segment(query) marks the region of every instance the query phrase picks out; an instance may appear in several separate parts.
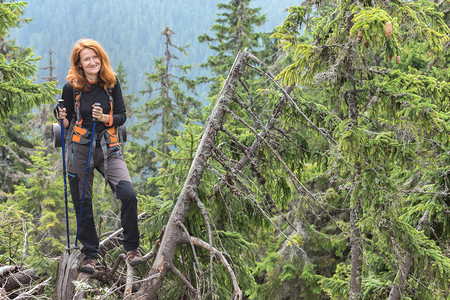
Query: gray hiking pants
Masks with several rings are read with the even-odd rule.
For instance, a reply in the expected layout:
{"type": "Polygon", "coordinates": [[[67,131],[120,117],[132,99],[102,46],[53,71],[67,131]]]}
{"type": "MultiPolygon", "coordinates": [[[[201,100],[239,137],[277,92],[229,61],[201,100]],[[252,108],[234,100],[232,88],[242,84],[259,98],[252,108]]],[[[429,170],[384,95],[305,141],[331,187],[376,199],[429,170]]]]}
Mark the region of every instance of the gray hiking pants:
{"type": "Polygon", "coordinates": [[[94,141],[90,159],[90,164],[86,182],[84,200],[81,204],[87,162],[89,151],[89,144],[85,145],[69,142],[68,149],[68,175],[72,199],[77,218],[77,224],[80,224],[78,237],[83,246],[81,252],[85,254],[87,258],[96,258],[98,250],[99,242],[95,226],[93,214],[92,203],[94,171],[96,169],[106,178],[116,198],[120,199],[122,203],[121,208],[121,224],[123,228],[123,246],[126,251],[136,249],[139,245],[139,234],[137,222],[137,196],[131,181],[120,146],[107,147],[106,152],[106,169],[105,171],[104,154],[99,143],[94,141]],[[79,220],[80,210],[82,206],[81,220],[79,220]]]}

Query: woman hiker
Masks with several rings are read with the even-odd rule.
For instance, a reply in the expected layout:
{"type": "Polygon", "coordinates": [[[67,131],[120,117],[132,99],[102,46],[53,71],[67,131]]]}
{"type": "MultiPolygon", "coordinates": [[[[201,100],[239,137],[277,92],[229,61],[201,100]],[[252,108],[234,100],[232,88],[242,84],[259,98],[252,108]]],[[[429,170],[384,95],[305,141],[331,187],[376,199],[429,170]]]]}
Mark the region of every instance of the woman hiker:
{"type": "Polygon", "coordinates": [[[144,262],[138,249],[139,245],[139,237],[137,209],[137,196],[130,177],[118,139],[117,127],[123,125],[126,120],[126,110],[119,82],[111,66],[109,58],[100,44],[92,39],[82,39],[75,43],[71,56],[71,64],[62,93],[64,104],[57,115],[58,120],[63,120],[64,128],[68,128],[68,175],[71,194],[77,217],[77,236],[84,247],[80,250],[86,256],[81,264],[80,271],[91,273],[95,271],[99,242],[94,223],[92,204],[94,169],[98,170],[105,178],[117,198],[121,200],[121,224],[123,228],[123,246],[127,254],[127,260],[132,266],[144,262]],[[95,128],[91,147],[91,131],[95,128]],[[89,169],[86,168],[89,159],[89,169]],[[88,177],[85,182],[85,173],[88,177]],[[79,215],[81,210],[81,220],[79,215]]]}

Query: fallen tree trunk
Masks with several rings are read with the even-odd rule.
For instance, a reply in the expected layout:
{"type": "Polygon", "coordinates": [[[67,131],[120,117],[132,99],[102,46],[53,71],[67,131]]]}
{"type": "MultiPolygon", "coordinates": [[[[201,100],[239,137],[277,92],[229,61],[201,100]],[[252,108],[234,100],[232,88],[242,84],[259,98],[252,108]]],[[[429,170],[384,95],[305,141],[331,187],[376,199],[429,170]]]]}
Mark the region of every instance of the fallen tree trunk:
{"type": "Polygon", "coordinates": [[[39,275],[38,277],[37,272],[35,269],[28,269],[15,273],[12,274],[7,278],[3,287],[6,292],[9,292],[18,288],[19,288],[24,285],[27,285],[39,279],[39,275]]]}
{"type": "MultiPolygon", "coordinates": [[[[177,246],[183,241],[183,237],[185,233],[179,224],[183,224],[188,210],[193,200],[192,195],[196,193],[208,160],[211,155],[217,133],[219,132],[222,125],[226,109],[233,97],[237,85],[249,58],[248,53],[245,51],[238,54],[206,125],[195,156],[192,162],[189,173],[165,229],[158,252],[152,267],[147,274],[147,279],[136,294],[134,299],[157,299],[159,291],[168,272],[172,267],[172,263],[177,246]]],[[[232,292],[235,295],[243,294],[236,290],[232,292]]]]}

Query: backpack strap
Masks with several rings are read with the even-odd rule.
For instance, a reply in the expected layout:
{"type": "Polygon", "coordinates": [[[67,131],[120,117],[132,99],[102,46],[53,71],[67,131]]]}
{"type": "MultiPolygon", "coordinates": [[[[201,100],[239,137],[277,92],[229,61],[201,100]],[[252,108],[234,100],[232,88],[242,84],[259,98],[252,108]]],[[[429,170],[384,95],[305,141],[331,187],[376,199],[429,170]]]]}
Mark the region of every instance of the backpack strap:
{"type": "Polygon", "coordinates": [[[80,127],[82,126],[82,119],[80,109],[80,103],[81,91],[79,91],[74,88],[73,89],[74,107],[74,109],[76,113],[76,125],[80,127]]]}
{"type": "Polygon", "coordinates": [[[109,127],[112,126],[113,120],[113,114],[114,100],[112,96],[112,89],[107,87],[106,92],[108,96],[110,107],[109,120],[110,121],[104,124],[109,127]]]}

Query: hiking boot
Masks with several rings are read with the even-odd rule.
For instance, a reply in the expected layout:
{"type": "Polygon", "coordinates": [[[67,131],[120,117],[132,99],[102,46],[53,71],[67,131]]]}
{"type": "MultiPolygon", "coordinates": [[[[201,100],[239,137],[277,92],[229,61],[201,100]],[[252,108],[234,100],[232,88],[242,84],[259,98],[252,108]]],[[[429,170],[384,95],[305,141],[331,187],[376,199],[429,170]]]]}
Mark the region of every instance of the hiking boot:
{"type": "Polygon", "coordinates": [[[130,265],[133,266],[137,265],[143,262],[143,258],[138,249],[134,249],[134,250],[127,251],[127,260],[130,265]]]}
{"type": "Polygon", "coordinates": [[[80,270],[82,272],[88,273],[92,273],[96,270],[95,269],[97,263],[97,259],[95,258],[91,258],[87,259],[84,259],[81,265],[80,270]]]}

